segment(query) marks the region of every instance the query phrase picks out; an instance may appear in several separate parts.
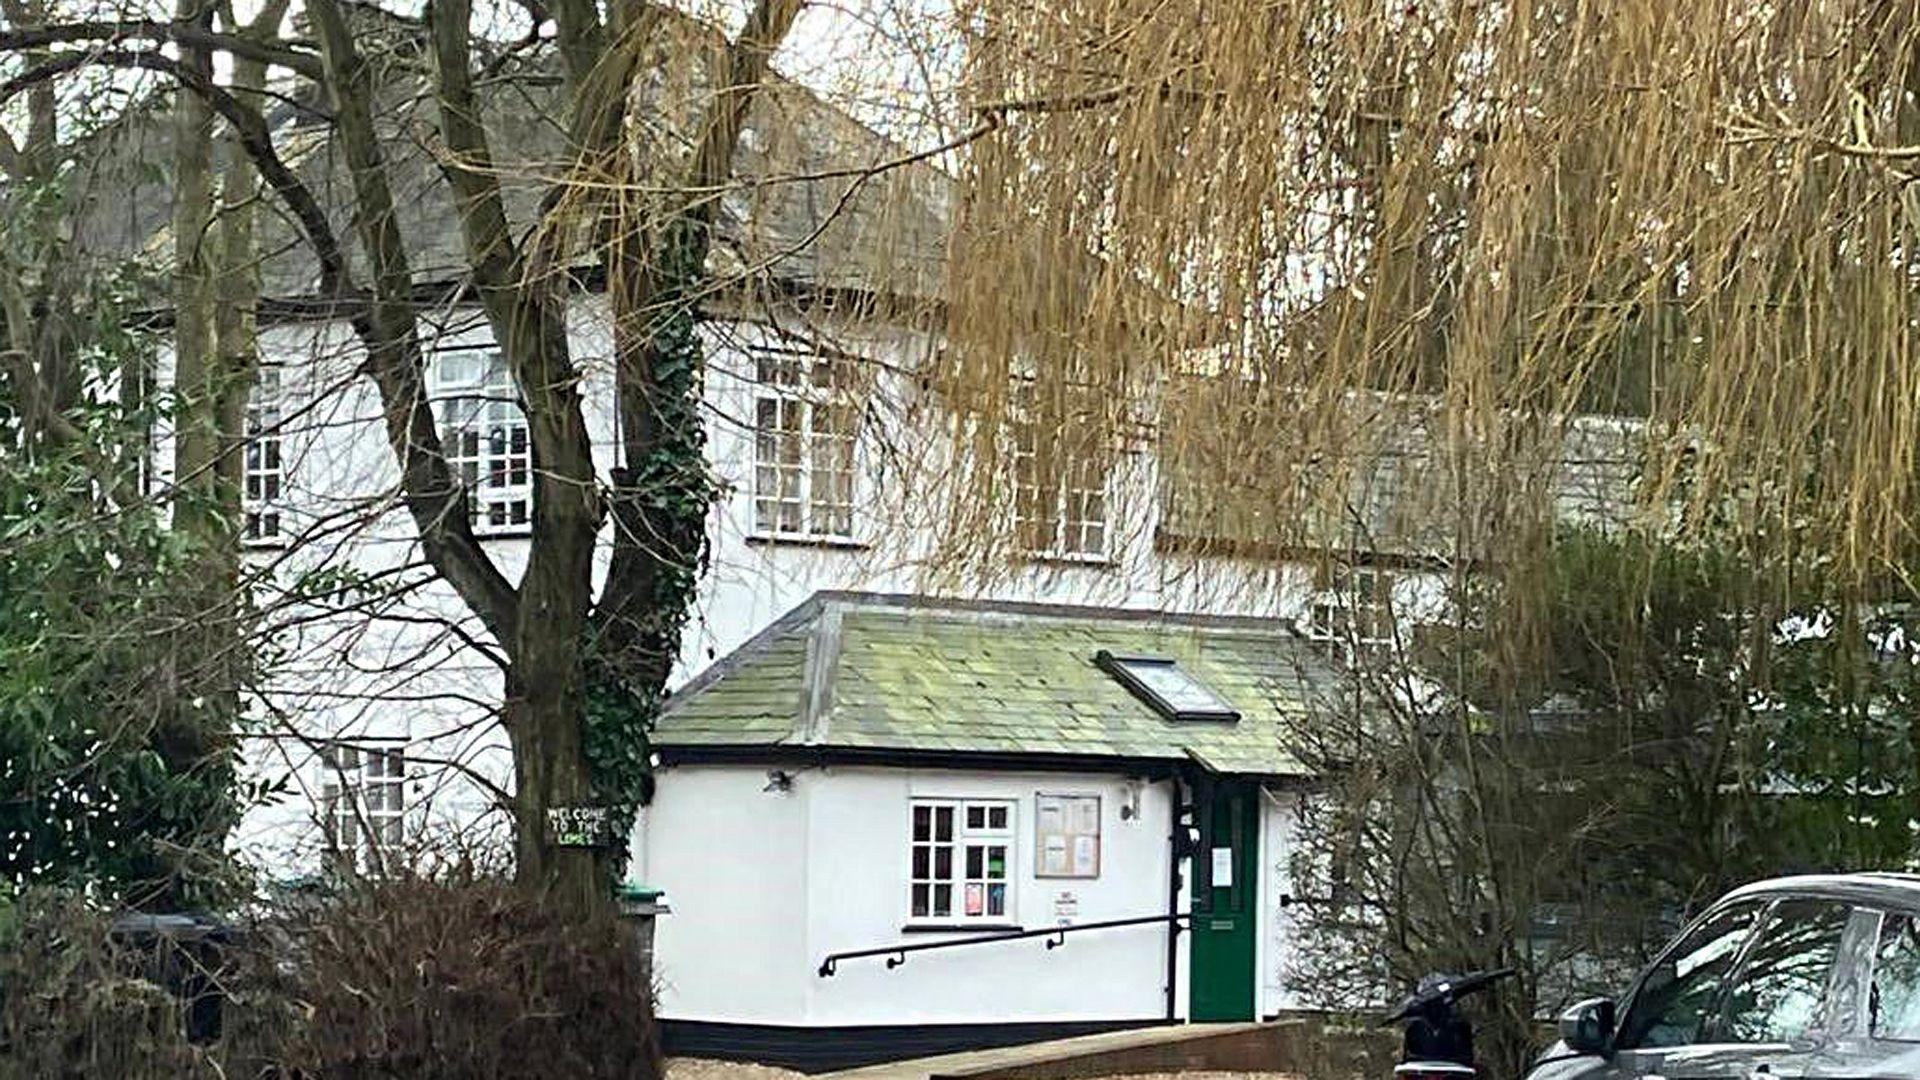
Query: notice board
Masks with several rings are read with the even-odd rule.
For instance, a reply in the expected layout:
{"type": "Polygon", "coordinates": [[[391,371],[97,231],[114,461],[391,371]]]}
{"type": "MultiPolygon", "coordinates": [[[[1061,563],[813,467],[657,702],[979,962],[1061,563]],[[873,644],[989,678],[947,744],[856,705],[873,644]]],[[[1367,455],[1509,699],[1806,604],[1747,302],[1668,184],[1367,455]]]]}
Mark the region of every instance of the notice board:
{"type": "Polygon", "coordinates": [[[1101,799],[1100,795],[1036,792],[1035,823],[1036,877],[1096,879],[1100,873],[1101,851],[1101,799]]]}

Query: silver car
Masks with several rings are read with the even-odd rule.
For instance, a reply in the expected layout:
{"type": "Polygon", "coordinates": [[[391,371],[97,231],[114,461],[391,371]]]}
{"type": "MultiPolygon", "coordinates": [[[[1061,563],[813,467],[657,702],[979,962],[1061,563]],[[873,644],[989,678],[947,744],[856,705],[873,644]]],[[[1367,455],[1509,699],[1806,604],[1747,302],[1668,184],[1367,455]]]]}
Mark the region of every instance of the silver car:
{"type": "Polygon", "coordinates": [[[1743,887],[1724,897],[1681,934],[1618,1000],[1583,1001],[1560,1019],[1561,1040],[1537,1060],[1526,1080],[1706,1080],[1813,1077],[1877,1080],[1920,1079],[1920,875],[1866,873],[1774,879],[1743,887]]]}

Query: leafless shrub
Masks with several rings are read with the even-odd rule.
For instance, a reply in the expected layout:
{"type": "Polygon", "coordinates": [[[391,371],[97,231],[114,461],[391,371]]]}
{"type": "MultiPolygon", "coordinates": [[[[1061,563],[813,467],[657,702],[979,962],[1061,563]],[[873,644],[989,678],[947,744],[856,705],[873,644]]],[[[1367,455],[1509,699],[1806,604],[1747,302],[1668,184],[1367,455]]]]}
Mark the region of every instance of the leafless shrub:
{"type": "Polygon", "coordinates": [[[101,1077],[193,1077],[218,1075],[207,1053],[187,1041],[183,1004],[148,977],[148,958],[111,940],[109,915],[71,894],[35,892],[0,910],[0,1078],[101,1077]]]}
{"type": "Polygon", "coordinates": [[[251,1072],[318,1078],[371,1076],[446,1077],[545,1075],[653,1080],[663,1068],[652,1012],[652,992],[637,949],[614,918],[582,923],[506,881],[456,874],[437,879],[406,876],[360,882],[304,910],[288,908],[253,929],[250,972],[228,1052],[229,1061],[251,1072]]]}
{"type": "Polygon", "coordinates": [[[535,1076],[658,1080],[664,1069],[652,1012],[652,991],[636,945],[613,917],[584,923],[504,880],[455,871],[433,878],[410,876],[349,882],[325,894],[282,899],[246,924],[213,963],[207,954],[185,957],[224,1000],[217,1038],[195,1045],[189,1038],[188,1007],[162,977],[163,964],[181,958],[114,941],[109,914],[77,897],[42,894],[0,911],[0,1079],[61,1077],[169,1078],[254,1076],[314,1079],[374,1076],[449,1078],[535,1076]]]}

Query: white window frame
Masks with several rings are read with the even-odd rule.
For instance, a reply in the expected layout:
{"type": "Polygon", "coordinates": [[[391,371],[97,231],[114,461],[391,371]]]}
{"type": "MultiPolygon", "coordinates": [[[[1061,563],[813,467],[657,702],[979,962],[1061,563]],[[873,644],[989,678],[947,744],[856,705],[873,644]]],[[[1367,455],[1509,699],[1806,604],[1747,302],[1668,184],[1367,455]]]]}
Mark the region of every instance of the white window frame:
{"type": "Polygon", "coordinates": [[[856,464],[861,425],[860,402],[851,385],[853,358],[762,348],[750,353],[753,364],[752,533],[760,538],[855,543],[857,492],[856,464]]]}
{"type": "Polygon", "coordinates": [[[249,545],[276,545],[283,542],[286,510],[285,501],[287,475],[284,433],[284,385],[279,365],[261,364],[255,382],[250,389],[244,417],[244,445],[242,451],[242,542],[249,545]]]}
{"type": "Polygon", "coordinates": [[[530,531],[533,506],[532,481],[533,471],[530,428],[515,384],[501,351],[491,347],[458,347],[439,352],[432,365],[434,406],[447,465],[465,489],[473,530],[480,536],[525,535],[530,531]]]}
{"type": "Polygon", "coordinates": [[[909,800],[907,881],[904,895],[907,926],[964,927],[978,925],[1017,925],[1018,800],[1001,798],[915,798],[909,800]],[[1000,849],[999,873],[993,874],[992,849],[1000,849]],[[969,914],[970,899],[978,889],[979,911],[969,914]],[[944,814],[952,825],[943,840],[940,822],[944,814]],[[994,908],[994,887],[1000,888],[998,911],[994,908]]]}
{"type": "Polygon", "coordinates": [[[1076,452],[1063,444],[1054,447],[1056,458],[1044,479],[1040,474],[1038,437],[1039,429],[1030,404],[1031,393],[1025,383],[1015,389],[1010,419],[1014,493],[1013,525],[1016,544],[1024,555],[1045,560],[1105,564],[1111,561],[1114,460],[1096,452],[1076,452]]]}
{"type": "Polygon", "coordinates": [[[335,742],[321,747],[316,812],[329,862],[339,869],[361,873],[379,873],[397,867],[405,845],[407,804],[406,780],[409,772],[404,742],[364,740],[335,742]]]}
{"type": "Polygon", "coordinates": [[[1335,563],[1328,567],[1322,583],[1311,599],[1304,629],[1311,639],[1364,648],[1390,647],[1396,640],[1396,607],[1393,597],[1399,575],[1383,568],[1335,563]]]}

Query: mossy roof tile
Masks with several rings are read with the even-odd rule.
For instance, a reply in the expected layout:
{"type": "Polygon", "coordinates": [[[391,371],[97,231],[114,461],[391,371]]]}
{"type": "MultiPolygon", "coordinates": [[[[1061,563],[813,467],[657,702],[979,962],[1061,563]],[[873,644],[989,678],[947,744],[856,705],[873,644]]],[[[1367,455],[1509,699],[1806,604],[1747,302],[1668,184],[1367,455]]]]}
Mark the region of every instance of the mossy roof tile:
{"type": "Polygon", "coordinates": [[[1223,771],[1285,776],[1305,771],[1284,747],[1288,717],[1306,711],[1336,686],[1338,676],[1320,653],[1282,624],[1196,617],[1150,618],[1136,612],[822,593],[697,678],[670,700],[654,735],[660,746],[808,745],[838,748],[1089,755],[1166,760],[1200,759],[1223,771]],[[1169,720],[1140,700],[1092,662],[1100,648],[1117,654],[1171,657],[1242,713],[1238,723],[1169,720]],[[828,681],[820,716],[807,715],[816,679],[828,681]]]}

